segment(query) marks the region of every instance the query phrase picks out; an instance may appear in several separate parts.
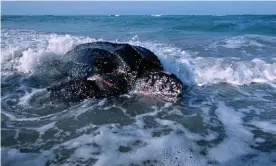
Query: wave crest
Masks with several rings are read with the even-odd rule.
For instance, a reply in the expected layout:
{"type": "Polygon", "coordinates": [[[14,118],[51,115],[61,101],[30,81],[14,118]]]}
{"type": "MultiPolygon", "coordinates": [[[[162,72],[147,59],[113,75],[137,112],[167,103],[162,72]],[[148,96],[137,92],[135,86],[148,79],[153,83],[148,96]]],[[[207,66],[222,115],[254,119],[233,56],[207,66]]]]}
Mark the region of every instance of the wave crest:
{"type": "Polygon", "coordinates": [[[211,58],[207,59],[203,58],[195,58],[193,62],[197,64],[195,68],[196,81],[199,86],[210,84],[216,84],[224,82],[236,85],[243,85],[253,83],[253,82],[258,83],[264,83],[275,84],[276,78],[276,62],[268,63],[263,60],[257,58],[250,61],[240,61],[236,59],[226,59],[216,58],[218,59],[211,58]]]}
{"type": "MultiPolygon", "coordinates": [[[[159,43],[144,41],[142,42],[138,40],[138,36],[135,36],[135,38],[125,42],[134,45],[136,45],[148,48],[156,54],[164,66],[167,71],[174,73],[187,85],[207,85],[216,84],[224,82],[236,85],[240,85],[249,84],[254,82],[263,83],[267,83],[274,86],[276,79],[276,64],[274,60],[267,62],[264,60],[256,58],[250,61],[241,60],[238,58],[222,58],[200,57],[193,57],[188,52],[176,47],[159,43]]],[[[2,67],[2,71],[12,71],[16,70],[24,73],[28,73],[36,71],[38,67],[44,64],[54,58],[59,57],[77,45],[83,43],[99,41],[103,40],[82,36],[61,35],[53,34],[43,34],[30,31],[2,30],[2,36],[10,39],[8,44],[4,43],[2,46],[2,54],[1,59],[2,67]]],[[[275,43],[274,42],[269,39],[269,42],[275,43]]],[[[262,46],[257,44],[255,45],[260,47],[262,46]]]]}

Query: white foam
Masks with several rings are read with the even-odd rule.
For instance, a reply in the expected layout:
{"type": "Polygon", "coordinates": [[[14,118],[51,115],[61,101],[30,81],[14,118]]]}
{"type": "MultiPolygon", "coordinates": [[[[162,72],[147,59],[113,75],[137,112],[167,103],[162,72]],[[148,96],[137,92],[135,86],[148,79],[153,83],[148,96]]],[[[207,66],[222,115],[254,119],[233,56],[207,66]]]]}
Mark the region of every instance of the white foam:
{"type": "Polygon", "coordinates": [[[254,47],[264,47],[264,45],[253,40],[247,40],[245,37],[241,36],[243,37],[238,36],[240,37],[233,37],[235,38],[225,40],[225,43],[227,44],[223,45],[223,46],[227,48],[237,48],[253,46],[254,47]]]}
{"type": "Polygon", "coordinates": [[[142,161],[151,160],[157,160],[159,165],[180,165],[184,162],[189,165],[205,165],[206,163],[204,159],[195,151],[192,152],[190,149],[196,148],[191,144],[187,144],[185,138],[181,137],[174,133],[170,134],[166,136],[158,137],[152,137],[151,132],[134,126],[127,126],[120,129],[116,126],[113,125],[113,127],[103,126],[98,130],[96,135],[92,134],[87,135],[83,135],[73,140],[70,140],[62,145],[70,149],[78,147],[74,154],[76,154],[69,159],[72,160],[78,158],[84,159],[88,159],[92,157],[97,159],[95,165],[108,165],[112,162],[112,165],[130,165],[131,163],[138,164],[142,164],[142,161]],[[119,146],[130,147],[129,151],[127,153],[119,152],[119,146]],[[89,146],[89,144],[94,144],[92,143],[99,145],[99,147],[89,146]],[[140,140],[140,144],[135,145],[136,140],[140,140]],[[100,152],[100,155],[91,154],[94,152],[100,152]]]}
{"type": "Polygon", "coordinates": [[[265,36],[259,35],[247,34],[245,35],[230,37],[230,38],[218,41],[217,41],[210,46],[211,47],[215,48],[219,47],[223,47],[233,49],[237,49],[249,47],[257,49],[260,49],[268,46],[260,42],[263,41],[267,43],[274,43],[276,42],[276,38],[271,36],[265,36]]]}
{"type": "Polygon", "coordinates": [[[257,143],[261,143],[265,142],[265,139],[258,137],[259,138],[255,138],[255,140],[257,143]]]}
{"type": "Polygon", "coordinates": [[[2,165],[16,166],[20,166],[39,165],[46,165],[46,163],[52,156],[49,151],[44,151],[41,153],[21,153],[16,149],[11,149],[2,147],[1,150],[1,159],[2,165]]]}
{"type": "Polygon", "coordinates": [[[44,125],[36,129],[39,133],[41,135],[42,135],[48,130],[55,127],[55,123],[57,122],[51,122],[51,123],[44,125]]]}
{"type": "Polygon", "coordinates": [[[161,17],[163,15],[161,14],[153,14],[150,16],[157,17],[161,17]]]}
{"type": "Polygon", "coordinates": [[[77,37],[69,35],[45,34],[37,34],[36,32],[30,31],[10,30],[5,30],[2,34],[10,39],[5,45],[7,46],[2,49],[3,57],[1,55],[1,64],[4,64],[4,68],[6,65],[7,67],[14,66],[18,71],[26,73],[33,72],[36,68],[36,67],[40,65],[46,61],[56,56],[60,56],[70,50],[75,46],[82,43],[92,42],[96,41],[95,39],[81,36],[77,37]]]}
{"type": "Polygon", "coordinates": [[[210,157],[222,163],[233,160],[234,159],[240,156],[248,154],[253,151],[252,150],[249,146],[250,142],[254,141],[253,140],[253,134],[242,124],[244,123],[242,119],[244,115],[241,113],[236,111],[232,108],[226,106],[224,103],[220,102],[218,106],[218,109],[216,109],[216,114],[218,118],[222,123],[226,133],[225,132],[226,135],[223,141],[218,145],[210,150],[210,157]]]}
{"type": "Polygon", "coordinates": [[[276,153],[274,152],[270,152],[272,153],[261,153],[257,154],[253,157],[250,157],[250,156],[244,159],[242,157],[238,158],[235,160],[229,161],[220,165],[225,166],[274,166],[275,164],[276,153]]]}
{"type": "MultiPolygon", "coordinates": [[[[54,34],[47,36],[48,46],[47,44],[47,49],[49,52],[53,52],[57,54],[63,54],[72,49],[72,47],[73,47],[80,44],[85,43],[93,42],[97,41],[96,39],[88,37],[80,36],[79,37],[73,36],[67,34],[65,35],[61,35],[54,34]]],[[[101,40],[100,38],[99,40],[101,40]]]]}
{"type": "MultiPolygon", "coordinates": [[[[35,163],[39,161],[34,156],[42,160],[39,162],[45,162],[45,159],[49,159],[54,157],[55,152],[65,148],[66,149],[72,151],[69,157],[63,165],[71,165],[81,161],[85,163],[93,158],[97,161],[92,165],[109,165],[111,162],[113,166],[122,165],[132,165],[130,164],[142,165],[145,161],[150,160],[151,164],[156,165],[184,165],[208,165],[208,159],[215,159],[221,165],[230,165],[224,163],[234,163],[241,166],[243,163],[239,156],[250,154],[250,152],[254,152],[249,146],[251,141],[259,143],[263,141],[259,138],[254,140],[251,132],[243,124],[243,120],[244,114],[226,106],[224,103],[219,103],[218,108],[215,112],[225,129],[226,136],[222,142],[212,148],[206,148],[208,157],[198,154],[202,148],[194,142],[202,140],[211,141],[218,138],[218,133],[214,133],[210,131],[204,136],[199,133],[193,133],[176,122],[164,119],[155,118],[158,127],[146,129],[144,127],[143,117],[149,115],[154,116],[163,109],[170,107],[172,104],[166,104],[159,110],[141,115],[136,116],[136,123],[130,125],[124,126],[117,124],[95,125],[89,124],[77,130],[77,134],[84,131],[86,133],[61,144],[57,144],[48,151],[41,151],[41,154],[22,154],[17,151],[16,154],[12,154],[4,159],[4,163],[16,165],[26,165],[39,164],[43,165],[45,163],[35,163]],[[159,137],[154,137],[152,134],[153,131],[167,128],[172,129],[172,131],[159,137]],[[24,155],[24,157],[17,159],[14,157],[24,155]],[[120,147],[122,151],[126,150],[128,152],[120,152],[120,147]],[[39,158],[43,155],[43,159],[39,158]]],[[[250,159],[252,161],[257,160],[258,163],[272,163],[273,159],[270,153],[266,154],[259,153],[257,157],[250,159]]],[[[39,132],[44,133],[49,129],[54,127],[56,123],[52,122],[37,129],[39,132]]]]}
{"type": "Polygon", "coordinates": [[[28,106],[31,99],[34,95],[35,94],[42,92],[46,91],[44,90],[46,89],[32,89],[31,92],[26,92],[25,95],[20,98],[19,99],[19,103],[18,103],[19,105],[28,106]]]}
{"type": "Polygon", "coordinates": [[[270,132],[268,133],[276,134],[276,124],[273,123],[269,121],[258,121],[254,120],[249,123],[255,126],[265,132],[270,132]]]}
{"type": "Polygon", "coordinates": [[[53,114],[49,114],[44,116],[37,117],[25,118],[19,118],[14,115],[10,113],[5,110],[1,110],[1,113],[8,117],[11,121],[18,121],[18,122],[22,121],[20,122],[25,121],[40,121],[48,118],[52,118],[55,119],[55,116],[60,115],[61,115],[68,110],[63,110],[62,112],[58,112],[53,114]]]}
{"type": "Polygon", "coordinates": [[[263,60],[257,58],[250,61],[238,61],[234,60],[229,63],[227,59],[217,58],[198,58],[191,61],[196,65],[194,67],[195,79],[198,85],[215,84],[219,83],[224,82],[236,85],[242,85],[249,84],[254,82],[259,83],[265,83],[276,84],[276,63],[268,63],[263,60]]]}
{"type": "Polygon", "coordinates": [[[191,85],[196,84],[200,86],[205,85],[216,84],[224,82],[229,83],[235,85],[246,85],[250,84],[254,82],[259,83],[266,83],[274,87],[276,83],[276,62],[267,62],[261,59],[256,58],[250,61],[242,61],[238,58],[221,58],[199,57],[193,58],[190,54],[185,51],[178,48],[162,44],[158,44],[150,42],[130,41],[129,43],[131,44],[143,46],[149,49],[155,53],[161,61],[167,71],[177,74],[186,85],[191,85]]]}
{"type": "Polygon", "coordinates": [[[11,45],[7,46],[4,50],[2,47],[1,52],[1,69],[8,70],[10,69],[11,71],[13,68],[13,66],[17,64],[16,58],[16,54],[19,50],[20,53],[21,48],[18,46],[12,46],[11,45]],[[10,63],[7,63],[8,62],[10,63]]]}

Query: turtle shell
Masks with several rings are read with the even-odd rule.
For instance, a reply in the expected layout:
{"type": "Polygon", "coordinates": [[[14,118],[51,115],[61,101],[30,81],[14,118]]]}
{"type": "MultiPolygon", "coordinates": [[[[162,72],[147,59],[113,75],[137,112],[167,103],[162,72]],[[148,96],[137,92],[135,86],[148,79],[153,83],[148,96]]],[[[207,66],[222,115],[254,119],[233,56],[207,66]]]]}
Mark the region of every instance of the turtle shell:
{"type": "Polygon", "coordinates": [[[82,78],[86,78],[91,75],[98,74],[100,75],[108,73],[119,72],[124,72],[139,73],[142,71],[146,70],[150,71],[155,70],[163,70],[163,67],[156,55],[147,49],[139,46],[134,46],[127,44],[123,44],[107,42],[95,42],[89,43],[81,44],[77,46],[70,51],[63,55],[62,58],[55,62],[56,69],[62,73],[67,75],[71,77],[80,79],[82,78]]]}

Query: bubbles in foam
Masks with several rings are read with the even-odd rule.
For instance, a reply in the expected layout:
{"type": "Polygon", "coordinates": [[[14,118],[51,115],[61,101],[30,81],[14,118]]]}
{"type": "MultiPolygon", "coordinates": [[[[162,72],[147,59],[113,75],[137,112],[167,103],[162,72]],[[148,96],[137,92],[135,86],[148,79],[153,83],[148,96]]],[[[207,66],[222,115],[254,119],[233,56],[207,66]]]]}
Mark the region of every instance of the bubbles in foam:
{"type": "Polygon", "coordinates": [[[108,165],[109,163],[113,163],[113,165],[121,165],[142,164],[143,161],[149,163],[160,165],[180,165],[185,162],[189,165],[205,164],[205,160],[199,155],[189,149],[196,148],[185,143],[185,138],[181,138],[174,133],[166,136],[158,137],[151,137],[151,132],[135,127],[128,126],[121,129],[116,126],[111,127],[105,126],[98,129],[99,133],[95,135],[94,134],[86,135],[81,136],[62,145],[70,149],[76,147],[77,148],[74,154],[77,154],[71,157],[76,158],[88,159],[88,154],[96,159],[95,165],[108,165]],[[125,152],[119,152],[117,151],[127,151],[125,152]]]}

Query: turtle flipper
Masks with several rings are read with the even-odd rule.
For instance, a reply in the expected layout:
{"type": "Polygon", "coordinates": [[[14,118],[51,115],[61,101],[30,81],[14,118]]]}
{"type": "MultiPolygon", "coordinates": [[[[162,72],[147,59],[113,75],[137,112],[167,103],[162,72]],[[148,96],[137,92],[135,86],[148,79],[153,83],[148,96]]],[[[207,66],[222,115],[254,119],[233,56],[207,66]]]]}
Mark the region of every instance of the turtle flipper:
{"type": "Polygon", "coordinates": [[[50,99],[53,100],[62,100],[66,102],[75,102],[90,98],[104,98],[114,96],[118,96],[128,92],[130,85],[127,84],[127,79],[122,76],[115,76],[110,74],[109,76],[105,76],[101,77],[99,76],[89,80],[79,79],[75,79],[55,85],[47,89],[50,93],[50,99]]]}
{"type": "Polygon", "coordinates": [[[62,100],[68,102],[75,102],[83,100],[89,98],[96,97],[99,91],[99,89],[97,89],[97,87],[94,82],[90,81],[78,80],[70,80],[70,81],[59,83],[61,84],[59,84],[46,89],[50,92],[50,99],[53,100],[62,100]]]}

